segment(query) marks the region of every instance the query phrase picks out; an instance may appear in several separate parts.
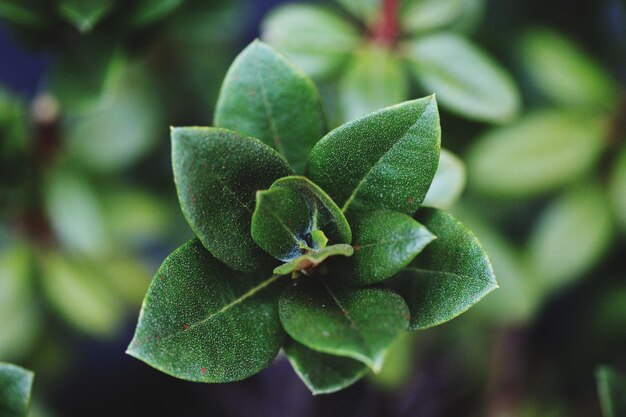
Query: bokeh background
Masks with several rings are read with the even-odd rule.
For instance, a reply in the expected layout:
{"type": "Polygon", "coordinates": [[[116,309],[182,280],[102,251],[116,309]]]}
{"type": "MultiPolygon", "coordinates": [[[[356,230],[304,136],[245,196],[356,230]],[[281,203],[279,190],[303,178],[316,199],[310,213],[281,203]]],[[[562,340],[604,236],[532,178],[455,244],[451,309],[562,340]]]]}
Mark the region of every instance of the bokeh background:
{"type": "MultiPolygon", "coordinates": [[[[443,326],[405,338],[390,352],[385,370],[337,394],[312,397],[283,357],[260,374],[242,382],[219,385],[194,384],[173,379],[124,354],[133,332],[142,299],[153,272],[168,253],[192,236],[179,210],[170,169],[169,125],[210,125],[220,83],[233,57],[255,37],[266,37],[316,76],[333,125],[395,98],[414,98],[437,91],[394,60],[393,53],[378,55],[368,83],[389,88],[356,98],[344,92],[352,81],[345,81],[350,65],[338,63],[326,74],[318,74],[280,35],[268,30],[268,14],[291,1],[219,0],[102,1],[0,0],[0,358],[36,370],[32,417],[115,416],[378,416],[597,417],[601,415],[594,372],[603,363],[626,372],[626,5],[622,0],[571,1],[559,0],[403,0],[408,3],[437,6],[419,28],[421,14],[416,14],[412,37],[444,32],[461,36],[488,55],[508,80],[517,104],[506,113],[477,118],[471,110],[480,105],[481,82],[491,86],[490,78],[478,83],[476,102],[442,106],[443,146],[461,158],[449,160],[453,184],[468,184],[450,210],[473,229],[492,257],[501,288],[464,315],[443,326]]],[[[351,3],[377,5],[377,1],[309,2],[326,6],[365,40],[372,38],[364,22],[349,13],[351,3]]],[[[312,26],[308,39],[314,44],[329,34],[312,26]]],[[[446,65],[430,68],[428,76],[446,78],[446,65]]],[[[310,58],[328,51],[318,45],[303,54],[310,58]]],[[[463,75],[474,69],[459,56],[463,75]]]]}

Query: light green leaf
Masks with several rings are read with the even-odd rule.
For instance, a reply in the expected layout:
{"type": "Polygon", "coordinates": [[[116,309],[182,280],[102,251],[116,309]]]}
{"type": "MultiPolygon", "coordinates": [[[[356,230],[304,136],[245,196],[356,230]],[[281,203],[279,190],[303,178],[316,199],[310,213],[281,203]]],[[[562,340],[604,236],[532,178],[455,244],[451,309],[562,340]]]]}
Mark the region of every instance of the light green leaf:
{"type": "Polygon", "coordinates": [[[27,417],[30,404],[32,387],[34,378],[34,373],[30,371],[12,364],[4,363],[0,362],[0,416],[5,417],[27,417]]]}
{"type": "Polygon", "coordinates": [[[444,149],[441,149],[440,160],[436,174],[424,200],[423,205],[437,208],[446,209],[454,205],[461,195],[465,187],[466,177],[465,166],[463,162],[452,153],[444,149]]]}
{"type": "Polygon", "coordinates": [[[439,29],[460,26],[469,26],[480,17],[483,6],[483,0],[413,0],[411,1],[402,2],[403,8],[399,16],[402,21],[402,26],[405,31],[410,34],[419,34],[439,29]]]}
{"type": "Polygon", "coordinates": [[[520,104],[519,92],[510,74],[492,58],[467,39],[451,33],[442,33],[407,41],[402,47],[405,55],[416,78],[426,92],[435,93],[441,105],[458,114],[473,119],[491,122],[505,122],[515,117],[519,110],[520,104]]]}
{"type": "Polygon", "coordinates": [[[408,86],[407,77],[397,56],[386,48],[373,45],[358,49],[354,58],[348,67],[343,73],[338,88],[338,95],[339,105],[345,121],[352,120],[382,108],[402,102],[408,98],[408,86]]]}
{"type": "Polygon", "coordinates": [[[619,89],[611,75],[575,44],[558,33],[545,29],[536,29],[527,32],[522,39],[519,49],[522,63],[530,79],[539,90],[548,98],[558,104],[575,107],[583,107],[594,112],[603,109],[612,108],[616,103],[619,89]]]}
{"type": "Polygon", "coordinates": [[[541,284],[546,290],[554,290],[581,276],[597,263],[609,247],[613,233],[613,225],[610,209],[603,191],[599,186],[593,183],[586,183],[575,188],[551,203],[538,220],[528,242],[528,253],[531,264],[542,277],[541,284]]]}
{"type": "Polygon", "coordinates": [[[384,210],[380,210],[365,215],[354,224],[354,255],[348,259],[342,260],[340,265],[342,281],[355,285],[370,285],[381,281],[392,276],[408,265],[428,244],[436,238],[430,231],[409,216],[401,213],[384,210]]]}
{"type": "Polygon", "coordinates": [[[620,417],[626,414],[626,378],[625,376],[606,366],[601,366],[596,371],[596,379],[599,397],[602,410],[604,417],[620,417]]]}
{"type": "Polygon", "coordinates": [[[252,219],[252,236],[255,242],[268,253],[274,257],[285,262],[289,261],[301,255],[304,250],[319,250],[326,246],[326,242],[350,244],[352,237],[350,228],[342,212],[324,191],[304,177],[291,176],[279,179],[267,190],[257,192],[257,200],[252,219]],[[324,240],[315,243],[314,237],[319,234],[324,240]]]}
{"type": "Polygon", "coordinates": [[[209,251],[219,260],[236,270],[251,271],[272,263],[270,257],[261,250],[253,240],[250,231],[257,190],[268,188],[277,179],[294,173],[281,156],[257,139],[249,138],[222,128],[172,128],[172,157],[175,181],[182,210],[192,229],[209,251]]]}
{"type": "Polygon", "coordinates": [[[416,333],[409,333],[407,332],[395,341],[390,347],[382,370],[377,374],[371,374],[370,381],[378,388],[389,393],[398,392],[404,388],[411,378],[415,376],[414,372],[416,368],[416,333]]]}
{"type": "Polygon", "coordinates": [[[138,0],[130,16],[130,21],[132,25],[139,27],[149,25],[169,15],[185,2],[183,0],[138,0]]]}
{"type": "Polygon", "coordinates": [[[304,254],[286,263],[275,268],[273,272],[279,275],[285,275],[297,271],[302,271],[308,274],[320,264],[329,257],[338,255],[341,256],[350,257],[354,252],[352,246],[345,244],[337,244],[335,245],[327,246],[317,250],[308,251],[304,254]]]}
{"type": "Polygon", "coordinates": [[[423,208],[418,211],[416,218],[438,237],[413,261],[410,268],[401,272],[390,280],[390,285],[404,297],[411,311],[410,330],[426,329],[447,322],[464,312],[497,287],[494,273],[487,254],[475,236],[452,216],[438,209],[423,208]]]}
{"type": "Polygon", "coordinates": [[[273,10],[265,19],[262,25],[262,38],[269,43],[285,53],[295,64],[299,68],[313,78],[323,78],[331,75],[338,71],[349,58],[361,40],[358,30],[347,21],[332,11],[320,6],[311,4],[287,4],[273,10]]]}
{"type": "Polygon", "coordinates": [[[621,225],[623,230],[626,231],[626,147],[620,153],[616,163],[614,169],[610,183],[610,195],[614,213],[621,225]]]}
{"type": "Polygon", "coordinates": [[[332,393],[345,388],[353,384],[367,374],[368,370],[367,366],[356,360],[344,357],[336,356],[323,353],[310,349],[303,345],[289,338],[284,347],[285,353],[289,361],[297,374],[307,387],[314,395],[332,393]]]}
{"type": "Polygon", "coordinates": [[[283,57],[267,45],[256,40],[244,50],[233,63],[226,76],[218,100],[214,118],[216,126],[233,130],[258,139],[272,147],[287,159],[297,173],[302,173],[308,155],[312,147],[326,133],[326,124],[318,91],[313,82],[283,57]]]}
{"type": "Polygon", "coordinates": [[[115,1],[111,0],[62,0],[58,6],[59,12],[73,25],[82,33],[90,32],[96,25],[101,20],[112,10],[115,5],[115,1]]]}
{"type": "Polygon", "coordinates": [[[376,372],[381,368],[387,347],[406,330],[409,317],[409,312],[405,303],[399,295],[387,289],[373,288],[352,288],[336,285],[337,277],[331,276],[324,277],[302,277],[286,288],[279,300],[280,318],[284,328],[292,338],[310,348],[320,352],[353,358],[366,364],[376,372]]]}
{"type": "Polygon", "coordinates": [[[361,20],[367,25],[372,25],[378,18],[383,5],[383,0],[337,0],[343,7],[355,17],[361,20]]]}
{"type": "Polygon", "coordinates": [[[280,287],[277,275],[267,278],[237,273],[219,262],[208,253],[198,240],[194,239],[182,246],[167,258],[157,272],[146,295],[135,334],[127,353],[168,374],[185,380],[201,382],[226,382],[240,380],[253,375],[269,365],[277,354],[284,340],[276,305],[280,287]]]}
{"type": "Polygon", "coordinates": [[[532,113],[515,124],[490,131],[478,139],[466,158],[469,175],[469,183],[479,191],[497,196],[516,197],[524,197],[546,192],[565,185],[586,175],[597,161],[605,145],[604,139],[607,133],[607,125],[604,120],[567,112],[543,111],[532,113]]]}
{"type": "Polygon", "coordinates": [[[407,102],[384,109],[343,125],[327,134],[312,150],[307,169],[309,178],[326,191],[348,217],[364,212],[380,209],[389,209],[411,215],[421,204],[432,181],[438,165],[441,132],[436,101],[433,96],[407,102]]]}

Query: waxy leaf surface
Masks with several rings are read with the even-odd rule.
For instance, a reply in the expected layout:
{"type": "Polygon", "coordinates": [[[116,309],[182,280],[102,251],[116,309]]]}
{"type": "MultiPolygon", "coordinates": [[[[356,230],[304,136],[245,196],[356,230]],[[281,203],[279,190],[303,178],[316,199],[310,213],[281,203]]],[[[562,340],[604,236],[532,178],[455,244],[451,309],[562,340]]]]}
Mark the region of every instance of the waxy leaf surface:
{"type": "Polygon", "coordinates": [[[267,45],[256,40],[242,52],[233,63],[225,78],[217,104],[215,115],[215,126],[230,129],[259,139],[283,155],[298,173],[302,173],[308,155],[312,147],[326,132],[326,125],[319,94],[313,82],[283,57],[267,45]]]}
{"type": "Polygon", "coordinates": [[[5,417],[27,417],[31,396],[31,392],[34,376],[33,372],[11,364],[0,362],[0,416],[5,417]]]}
{"type": "Polygon", "coordinates": [[[183,212],[192,229],[208,250],[219,260],[236,270],[253,271],[265,265],[271,265],[271,257],[261,250],[253,240],[250,231],[257,190],[268,189],[276,179],[293,174],[293,172],[284,159],[273,150],[256,139],[242,136],[238,133],[216,128],[173,128],[172,133],[172,155],[175,181],[180,202],[183,212]]]}
{"type": "Polygon", "coordinates": [[[187,380],[202,382],[225,382],[241,380],[258,372],[270,364],[278,352],[284,340],[284,336],[278,316],[277,303],[280,287],[277,276],[265,278],[234,272],[211,256],[197,239],[193,239],[178,249],[167,258],[157,272],[146,295],[135,334],[127,353],[170,375],[187,380]]]}

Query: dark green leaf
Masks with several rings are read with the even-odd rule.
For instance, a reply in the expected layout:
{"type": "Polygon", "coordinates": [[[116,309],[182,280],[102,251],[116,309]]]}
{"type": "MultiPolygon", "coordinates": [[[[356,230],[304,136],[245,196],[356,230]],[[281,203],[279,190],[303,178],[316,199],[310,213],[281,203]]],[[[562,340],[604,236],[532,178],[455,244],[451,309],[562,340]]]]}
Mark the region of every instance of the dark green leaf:
{"type": "Polygon", "coordinates": [[[274,274],[284,275],[296,271],[305,271],[316,267],[329,257],[338,255],[348,257],[352,256],[354,252],[352,246],[345,244],[337,244],[335,245],[327,246],[318,250],[312,250],[284,264],[279,266],[274,269],[274,274]]]}
{"type": "Polygon", "coordinates": [[[246,275],[234,272],[211,256],[198,240],[194,239],[173,252],[164,262],[157,272],[146,295],[135,334],[127,353],[170,375],[187,380],[202,382],[224,382],[240,380],[253,375],[269,365],[277,354],[284,340],[284,334],[281,328],[276,305],[280,286],[276,275],[262,281],[258,276],[246,275]]]}
{"type": "Polygon", "coordinates": [[[353,358],[366,364],[375,371],[380,370],[387,348],[406,330],[409,317],[409,312],[405,303],[399,295],[387,289],[373,288],[351,288],[337,285],[333,282],[339,277],[328,276],[323,278],[319,277],[302,277],[285,289],[279,300],[280,319],[287,333],[297,341],[312,349],[325,353],[353,358]]]}
{"type": "Polygon", "coordinates": [[[130,23],[136,26],[145,26],[155,22],[165,17],[171,13],[184,3],[184,0],[140,0],[135,2],[136,4],[130,16],[130,23]]]}
{"type": "Polygon", "coordinates": [[[402,22],[402,28],[407,32],[413,34],[419,34],[439,29],[448,28],[459,30],[471,28],[475,22],[481,17],[482,7],[482,0],[413,0],[400,3],[403,7],[399,17],[402,22]]]}
{"type": "Polygon", "coordinates": [[[615,216],[622,226],[622,230],[626,231],[626,148],[621,151],[621,152],[615,165],[610,184],[610,194],[615,216]]]}
{"type": "Polygon", "coordinates": [[[368,371],[367,366],[356,360],[349,358],[326,354],[310,349],[303,345],[291,339],[289,339],[284,348],[287,357],[297,374],[314,395],[332,393],[338,391],[351,385],[363,377],[368,371]]]}
{"type": "Polygon", "coordinates": [[[338,0],[339,3],[348,11],[367,25],[373,24],[379,16],[383,0],[338,0]]]}
{"type": "Polygon", "coordinates": [[[532,113],[513,125],[495,129],[480,137],[471,150],[467,159],[470,185],[481,191],[498,196],[527,196],[548,191],[564,185],[582,177],[594,166],[604,147],[608,124],[604,120],[574,113],[545,111],[532,113]]]}
{"type": "Polygon", "coordinates": [[[432,183],[424,200],[423,205],[437,208],[446,209],[452,206],[458,200],[464,189],[466,180],[465,166],[461,160],[453,154],[445,149],[441,149],[440,159],[438,168],[432,183]]]}
{"type": "Polygon", "coordinates": [[[520,104],[519,93],[513,80],[506,70],[483,51],[463,37],[449,33],[442,33],[407,42],[404,47],[407,58],[418,81],[428,93],[435,93],[441,105],[458,114],[474,119],[495,122],[506,122],[517,114],[520,104]]]}
{"type": "Polygon", "coordinates": [[[407,77],[397,57],[386,48],[372,45],[368,47],[363,47],[356,51],[356,56],[343,74],[339,84],[338,98],[341,111],[345,120],[352,120],[379,109],[402,102],[408,98],[408,86],[407,77]]]}
{"type": "Polygon", "coordinates": [[[60,13],[81,32],[84,33],[91,31],[97,23],[105,17],[112,9],[115,4],[114,0],[62,0],[58,5],[60,13]]]}
{"type": "Polygon", "coordinates": [[[225,78],[219,97],[215,114],[215,126],[230,129],[259,139],[276,150],[285,157],[299,174],[303,171],[307,156],[313,146],[327,131],[319,94],[313,82],[284,58],[264,43],[255,41],[242,52],[233,63],[225,78]]]}
{"type": "Polygon", "coordinates": [[[49,21],[46,15],[48,11],[47,0],[0,0],[0,16],[10,22],[30,28],[41,28],[48,25],[49,21]]]}
{"type": "Polygon", "coordinates": [[[350,57],[360,41],[360,36],[357,29],[344,19],[326,8],[310,4],[287,4],[272,11],[264,20],[262,30],[263,39],[285,53],[301,69],[311,77],[318,78],[329,76],[339,69],[350,57]]]}
{"type": "Polygon", "coordinates": [[[385,210],[381,210],[364,215],[354,225],[354,255],[348,259],[340,261],[340,267],[343,275],[348,283],[358,285],[367,285],[379,282],[395,274],[408,265],[435,237],[424,226],[405,214],[385,210]]]}
{"type": "Polygon", "coordinates": [[[321,231],[331,244],[340,243],[349,244],[352,239],[350,228],[342,212],[326,194],[326,193],[306,178],[293,176],[279,179],[267,190],[258,192],[256,205],[252,220],[252,237],[259,246],[274,257],[285,262],[289,261],[302,254],[303,249],[321,249],[327,244],[310,246],[311,242],[307,242],[307,236],[321,231]]]}
{"type": "Polygon", "coordinates": [[[173,128],[172,133],[172,152],[174,175],[179,198],[183,212],[191,227],[207,249],[218,259],[236,270],[251,271],[269,263],[270,259],[254,242],[250,234],[252,214],[254,209],[257,190],[266,189],[277,179],[294,173],[284,159],[273,150],[256,139],[245,137],[235,132],[213,128],[173,128]]]}
{"type": "Polygon", "coordinates": [[[486,252],[474,235],[450,215],[438,209],[422,208],[417,214],[416,218],[438,237],[411,263],[411,268],[403,271],[393,278],[390,284],[404,297],[411,311],[410,329],[414,330],[432,327],[450,320],[464,312],[497,287],[494,273],[486,252]]]}
{"type": "Polygon", "coordinates": [[[33,372],[11,364],[0,362],[0,416],[5,417],[27,417],[29,407],[34,376],[33,372]]]}
{"type": "Polygon", "coordinates": [[[438,165],[441,132],[436,100],[431,96],[390,107],[341,126],[328,134],[314,147],[309,158],[308,176],[329,194],[334,201],[340,205],[348,217],[361,212],[379,209],[389,209],[412,215],[423,200],[435,174],[438,165]]]}
{"type": "Polygon", "coordinates": [[[626,378],[625,376],[606,366],[601,366],[596,371],[596,378],[601,407],[604,417],[621,417],[626,415],[626,378]]]}

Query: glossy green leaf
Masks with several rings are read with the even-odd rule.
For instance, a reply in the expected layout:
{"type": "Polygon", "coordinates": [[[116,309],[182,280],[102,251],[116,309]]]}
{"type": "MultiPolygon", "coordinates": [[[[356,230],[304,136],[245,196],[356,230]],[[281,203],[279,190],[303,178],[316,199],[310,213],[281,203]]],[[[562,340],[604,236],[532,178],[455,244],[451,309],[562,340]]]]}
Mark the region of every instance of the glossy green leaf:
{"type": "Polygon", "coordinates": [[[279,266],[274,269],[274,274],[285,275],[297,271],[305,271],[316,268],[321,263],[328,258],[332,256],[341,256],[350,257],[354,252],[353,247],[347,244],[337,244],[335,245],[327,246],[318,250],[311,250],[284,264],[279,266]]]}
{"type": "Polygon", "coordinates": [[[170,14],[183,4],[185,0],[140,0],[135,2],[136,4],[130,16],[131,24],[138,26],[145,26],[153,23],[165,17],[170,14]]]}
{"type": "Polygon", "coordinates": [[[233,130],[259,139],[283,155],[299,174],[303,171],[307,156],[313,146],[326,132],[326,125],[319,94],[313,82],[283,57],[267,45],[256,40],[242,52],[233,63],[225,78],[216,107],[214,122],[216,126],[233,130]]]}
{"type": "Polygon", "coordinates": [[[384,109],[343,125],[327,134],[313,149],[309,158],[308,177],[326,191],[337,204],[341,206],[348,219],[353,215],[378,209],[389,209],[412,215],[423,200],[435,174],[438,164],[441,132],[436,100],[431,96],[384,109]]]}
{"type": "Polygon", "coordinates": [[[339,83],[338,92],[339,105],[345,121],[352,120],[382,108],[387,107],[405,101],[408,97],[408,82],[400,61],[391,51],[382,47],[371,45],[357,50],[355,56],[348,67],[344,72],[339,83]]]}
{"type": "Polygon", "coordinates": [[[32,387],[34,378],[34,373],[30,371],[12,364],[4,363],[0,362],[0,416],[5,417],[27,417],[30,404],[32,387]]]}
{"type": "Polygon", "coordinates": [[[281,6],[272,11],[265,19],[262,26],[262,38],[269,43],[285,53],[297,66],[310,76],[314,78],[322,78],[334,74],[349,58],[360,42],[360,35],[357,28],[332,11],[318,5],[297,3],[281,6]]]}
{"type": "Polygon", "coordinates": [[[610,194],[615,216],[622,226],[622,230],[626,231],[626,148],[621,151],[621,152],[617,160],[612,174],[612,178],[610,182],[610,194]]]}
{"type": "Polygon", "coordinates": [[[593,110],[611,108],[616,102],[619,89],[610,74],[572,42],[559,34],[546,29],[538,29],[527,32],[522,39],[519,49],[522,63],[530,79],[540,92],[555,103],[576,107],[583,107],[593,110]]]}
{"type": "Polygon", "coordinates": [[[157,272],[146,295],[135,334],[127,353],[170,375],[187,380],[202,382],[224,382],[240,380],[252,375],[269,365],[277,354],[284,340],[276,305],[280,287],[277,276],[266,278],[236,273],[219,262],[208,253],[198,240],[194,239],[182,246],[167,258],[157,272]]]}
{"type": "Polygon", "coordinates": [[[609,248],[614,230],[610,208],[604,192],[597,184],[585,183],[557,199],[543,212],[530,236],[528,246],[530,262],[542,278],[542,285],[549,290],[556,289],[581,276],[597,263],[609,248]]]}
{"type": "Polygon", "coordinates": [[[381,9],[383,4],[383,0],[337,0],[344,8],[354,16],[365,23],[367,25],[373,24],[379,17],[381,9]]]}
{"type": "Polygon", "coordinates": [[[326,354],[310,349],[303,345],[289,338],[284,347],[285,354],[295,371],[307,387],[314,395],[332,393],[345,388],[353,384],[366,375],[369,370],[362,362],[349,358],[326,354]]]}
{"type": "Polygon", "coordinates": [[[430,231],[409,216],[401,213],[385,210],[380,210],[365,215],[354,224],[354,240],[353,245],[355,252],[353,256],[341,262],[339,266],[346,282],[356,285],[368,285],[379,282],[395,274],[405,267],[432,241],[436,238],[430,231]]]}
{"type": "Polygon", "coordinates": [[[403,49],[415,77],[427,93],[435,93],[442,106],[460,115],[473,119],[494,122],[505,122],[513,118],[519,111],[520,99],[518,90],[510,74],[493,59],[478,47],[463,37],[450,33],[442,33],[408,41],[404,44],[403,49]]]}
{"type": "Polygon", "coordinates": [[[419,34],[439,29],[448,28],[458,29],[458,26],[464,27],[469,26],[480,17],[483,6],[483,0],[412,0],[400,3],[403,7],[399,17],[402,22],[402,28],[407,32],[411,34],[419,34]]]}
{"type": "Polygon", "coordinates": [[[62,0],[58,6],[60,13],[73,25],[82,33],[90,32],[96,25],[102,19],[112,10],[115,5],[115,1],[111,0],[62,0]]]}
{"type": "Polygon", "coordinates": [[[454,205],[461,195],[465,187],[466,177],[465,165],[461,160],[452,153],[444,149],[441,149],[440,159],[438,168],[431,185],[422,204],[426,206],[446,209],[454,205]]]}
{"type": "Polygon", "coordinates": [[[486,252],[476,237],[452,216],[438,209],[421,208],[415,217],[437,237],[413,262],[410,269],[403,270],[391,280],[390,285],[400,293],[406,300],[411,312],[410,329],[415,330],[428,328],[447,322],[464,312],[497,287],[494,272],[486,252]]]}
{"type": "Polygon", "coordinates": [[[192,229],[209,251],[219,260],[237,270],[252,271],[270,262],[270,257],[261,250],[252,239],[250,231],[257,190],[266,189],[277,179],[294,173],[284,159],[273,150],[256,139],[245,137],[235,132],[214,128],[172,128],[172,153],[174,176],[179,198],[183,212],[192,229]]]}
{"type": "Polygon", "coordinates": [[[515,124],[490,131],[476,141],[467,158],[469,184],[477,190],[497,196],[528,196],[548,191],[562,186],[582,177],[592,169],[605,145],[604,139],[607,133],[607,124],[602,120],[573,113],[563,112],[543,111],[530,114],[515,124]]]}
{"type": "Polygon", "coordinates": [[[349,244],[352,239],[350,228],[342,212],[324,191],[304,177],[291,176],[279,179],[267,190],[257,192],[257,200],[252,219],[252,237],[259,246],[274,257],[285,262],[289,261],[302,254],[302,250],[307,249],[319,250],[325,246],[328,241],[332,244],[340,243],[349,244]],[[313,235],[321,232],[326,237],[324,242],[313,242],[313,235]]]}
{"type": "Polygon", "coordinates": [[[310,348],[320,352],[353,358],[366,364],[375,371],[380,370],[386,351],[390,344],[406,330],[409,317],[409,312],[405,303],[399,295],[387,289],[373,288],[353,288],[337,285],[333,282],[338,278],[331,275],[324,277],[302,277],[286,288],[279,300],[280,318],[284,328],[292,338],[310,348]]]}
{"type": "Polygon", "coordinates": [[[603,413],[603,417],[620,417],[626,414],[626,378],[625,376],[606,366],[601,366],[596,371],[596,379],[601,408],[603,413]]]}

